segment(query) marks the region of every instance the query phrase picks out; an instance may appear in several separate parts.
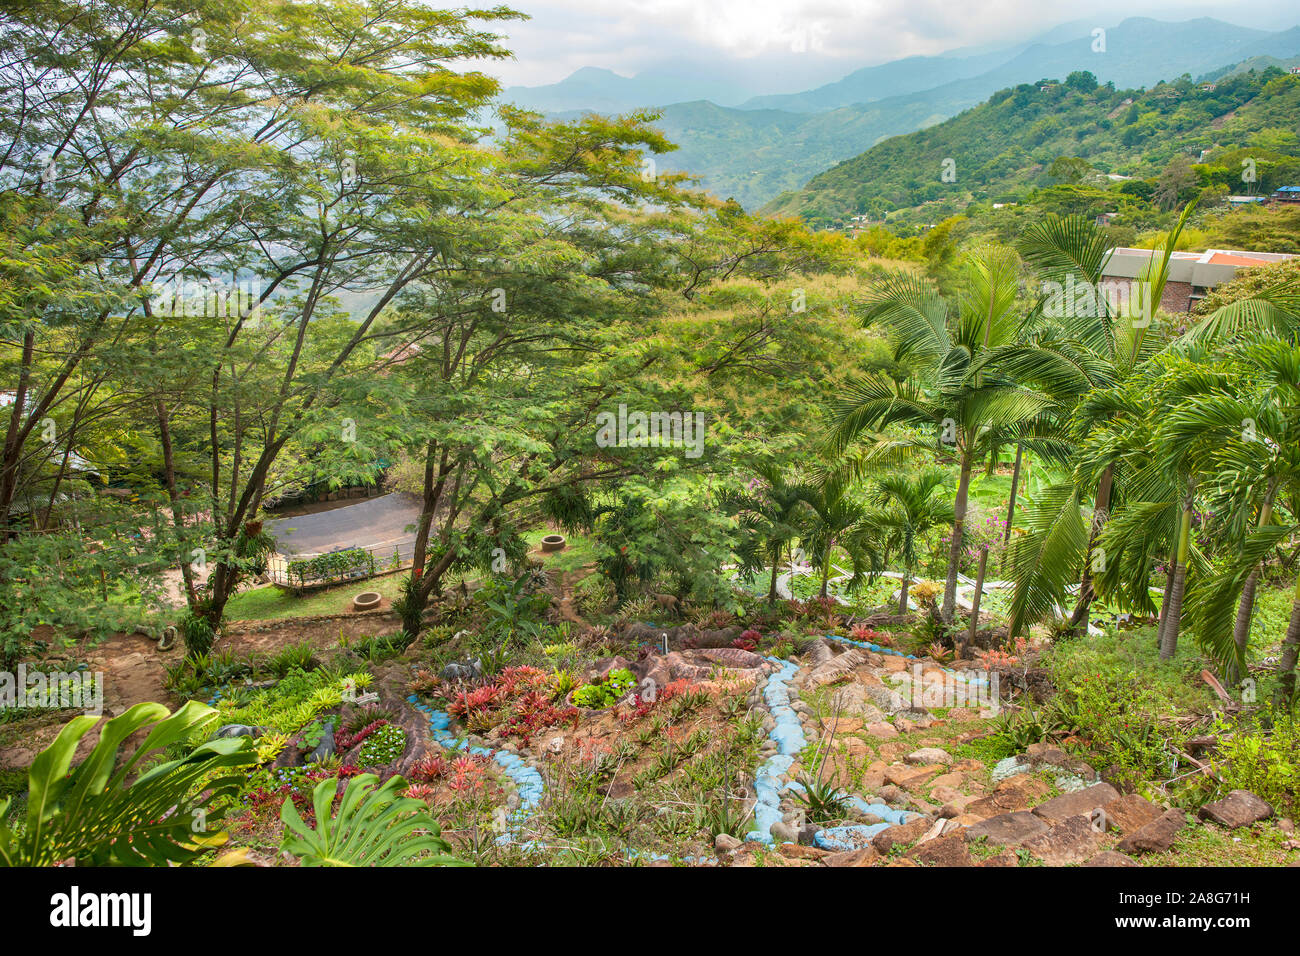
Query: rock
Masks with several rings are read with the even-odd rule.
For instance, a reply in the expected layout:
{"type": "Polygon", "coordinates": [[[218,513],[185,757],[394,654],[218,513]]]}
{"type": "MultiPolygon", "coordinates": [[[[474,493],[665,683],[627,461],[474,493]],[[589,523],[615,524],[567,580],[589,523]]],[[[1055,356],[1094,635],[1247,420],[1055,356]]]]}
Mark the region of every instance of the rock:
{"type": "Polygon", "coordinates": [[[1010,867],[1014,868],[1019,866],[1019,859],[1017,853],[1013,850],[1009,848],[1005,848],[997,854],[976,865],[984,867],[1010,867]]]}
{"type": "Polygon", "coordinates": [[[1101,836],[1088,817],[1077,814],[1052,827],[1046,832],[1022,842],[1020,847],[1050,866],[1062,866],[1081,863],[1094,855],[1101,836]]]}
{"type": "Polygon", "coordinates": [[[815,824],[810,823],[801,827],[799,831],[799,842],[801,845],[810,846],[814,845],[816,834],[820,831],[821,827],[815,824]]]}
{"type": "Polygon", "coordinates": [[[872,865],[880,858],[880,854],[873,847],[869,846],[862,849],[828,854],[821,859],[822,865],[834,867],[867,867],[872,865]]]}
{"type": "Polygon", "coordinates": [[[1183,811],[1175,808],[1167,811],[1154,820],[1128,835],[1115,848],[1122,853],[1132,853],[1155,852],[1169,849],[1186,823],[1186,817],[1183,811]]]}
{"type": "Polygon", "coordinates": [[[774,842],[781,843],[797,843],[799,836],[798,831],[793,827],[783,821],[775,821],[770,828],[770,833],[774,842]]]}
{"type": "Polygon", "coordinates": [[[935,778],[932,782],[933,787],[955,788],[961,785],[966,779],[966,774],[962,772],[958,772],[950,771],[935,778]]]}
{"type": "Polygon", "coordinates": [[[986,817],[990,817],[1002,813],[1012,812],[1026,809],[1035,794],[1030,784],[1038,781],[1024,780],[1005,781],[996,788],[993,793],[975,800],[967,805],[966,812],[986,817]]]}
{"type": "Polygon", "coordinates": [[[960,867],[972,866],[973,862],[963,833],[959,832],[930,840],[910,850],[906,855],[920,863],[931,866],[960,867]]]}
{"type": "Polygon", "coordinates": [[[1016,846],[1031,838],[1046,832],[1048,828],[1042,819],[1027,811],[1022,810],[993,816],[967,828],[965,835],[968,840],[983,838],[986,842],[996,845],[1016,846]]]}
{"type": "Polygon", "coordinates": [[[1249,791],[1238,789],[1230,792],[1226,798],[1203,805],[1198,813],[1200,817],[1229,829],[1234,829],[1250,825],[1273,816],[1274,811],[1271,805],[1249,791]]]}
{"type": "Polygon", "coordinates": [[[897,764],[886,769],[885,780],[889,784],[907,789],[913,789],[920,786],[936,774],[943,768],[938,764],[919,767],[909,767],[897,764]]]}
{"type": "Polygon", "coordinates": [[[907,794],[898,787],[892,784],[876,788],[881,799],[890,805],[909,802],[907,794]]]}
{"type": "Polygon", "coordinates": [[[1076,815],[1091,816],[1094,811],[1117,799],[1120,795],[1109,783],[1099,783],[1075,792],[1063,794],[1035,807],[1033,812],[1049,823],[1056,824],[1076,815]]]}
{"type": "Polygon", "coordinates": [[[334,726],[332,721],[324,721],[321,738],[317,746],[305,759],[304,763],[313,763],[335,753],[335,747],[334,726]]]}
{"type": "MultiPolygon", "coordinates": [[[[477,680],[481,675],[481,661],[475,660],[462,663],[455,662],[447,664],[439,673],[440,679],[449,681],[470,680],[477,680]]],[[[626,666],[626,664],[618,666],[626,666]]]]}
{"type": "Polygon", "coordinates": [[[819,860],[830,854],[830,851],[811,846],[806,846],[798,843],[780,844],[776,850],[784,857],[788,859],[807,860],[819,860]]]}
{"type": "Polygon", "coordinates": [[[882,721],[866,724],[865,732],[872,736],[885,739],[897,737],[899,732],[890,724],[882,721]]]}
{"type": "Polygon", "coordinates": [[[958,799],[963,796],[960,792],[950,787],[945,786],[933,785],[930,791],[930,798],[945,804],[958,799]]]}
{"type": "Polygon", "coordinates": [[[720,833],[715,837],[714,846],[719,852],[728,853],[732,852],[737,849],[742,845],[742,841],[731,835],[724,833],[720,833]]]}
{"type": "Polygon", "coordinates": [[[1088,867],[1137,867],[1141,865],[1125,854],[1111,850],[1107,850],[1091,858],[1082,865],[1088,867]]]}
{"type": "Polygon", "coordinates": [[[904,759],[906,763],[917,766],[933,765],[937,764],[946,766],[952,763],[952,756],[942,749],[935,747],[926,747],[915,751],[907,755],[904,759]]]}
{"type": "Polygon", "coordinates": [[[872,846],[882,855],[887,855],[894,846],[911,843],[921,837],[930,829],[932,823],[927,817],[917,817],[903,824],[890,827],[876,834],[872,839],[872,846]]]}
{"type": "Polygon", "coordinates": [[[1135,794],[1126,794],[1104,805],[1098,818],[1106,829],[1113,829],[1122,834],[1128,834],[1155,820],[1162,813],[1161,809],[1143,798],[1135,794]]]}
{"type": "Polygon", "coordinates": [[[267,727],[239,724],[226,724],[217,730],[212,739],[220,739],[241,736],[247,736],[253,738],[257,738],[267,733],[267,727]]]}

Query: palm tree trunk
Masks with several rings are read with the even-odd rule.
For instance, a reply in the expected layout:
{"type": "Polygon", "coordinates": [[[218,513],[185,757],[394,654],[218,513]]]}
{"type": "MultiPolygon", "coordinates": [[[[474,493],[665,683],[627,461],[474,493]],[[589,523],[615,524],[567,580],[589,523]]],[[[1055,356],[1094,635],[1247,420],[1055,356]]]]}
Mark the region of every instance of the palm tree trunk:
{"type": "Polygon", "coordinates": [[[823,561],[822,576],[820,592],[820,597],[824,599],[827,598],[829,573],[831,564],[832,546],[830,542],[828,542],[825,556],[823,561]]]}
{"type": "Polygon", "coordinates": [[[1193,501],[1192,490],[1194,482],[1189,484],[1189,492],[1185,500],[1180,525],[1177,558],[1171,590],[1168,613],[1168,620],[1163,630],[1160,647],[1160,659],[1165,660],[1171,659],[1176,651],[1187,571],[1187,565],[1190,549],[1190,535],[1193,501]]]}
{"type": "Polygon", "coordinates": [[[1092,563],[1097,541],[1107,518],[1113,486],[1113,465],[1108,465],[1101,476],[1096,493],[1088,547],[1082,574],[1078,602],[1070,620],[1070,633],[1082,633],[1086,636],[1089,623],[1090,607],[1095,598],[1095,592],[1092,582],[1092,563]]]}
{"type": "Polygon", "coordinates": [[[1283,643],[1283,651],[1279,667],[1282,694],[1288,706],[1293,699],[1295,691],[1297,658],[1300,657],[1300,579],[1298,577],[1293,597],[1293,605],[1289,623],[1283,643]]]}
{"type": "Polygon", "coordinates": [[[901,584],[901,589],[898,612],[900,616],[907,614],[908,594],[910,583],[911,570],[908,566],[904,572],[901,584]]]}
{"type": "MultiPolygon", "coordinates": [[[[1262,570],[1257,566],[1251,573],[1244,584],[1234,627],[1234,643],[1238,650],[1238,655],[1243,661],[1249,639],[1254,604],[1258,582],[1262,570]]],[[[1270,522],[1278,483],[1278,478],[1274,477],[1270,482],[1261,506],[1257,527],[1263,528],[1270,522]]],[[[1229,664],[1227,676],[1234,684],[1240,681],[1242,675],[1235,659],[1229,664]]]]}
{"type": "Polygon", "coordinates": [[[1016,454],[1013,471],[1008,508],[1006,526],[1004,534],[1004,545],[1008,544],[1012,529],[1022,463],[1023,449],[1022,445],[1018,442],[1016,448],[1016,454]]]}
{"type": "Polygon", "coordinates": [[[951,623],[955,614],[955,596],[960,560],[963,552],[965,519],[967,511],[969,486],[971,477],[972,463],[970,450],[964,450],[962,455],[960,475],[954,506],[954,517],[949,559],[942,611],[942,619],[947,623],[951,623]]]}
{"type": "Polygon", "coordinates": [[[777,597],[777,581],[781,552],[781,548],[777,547],[774,551],[771,569],[771,576],[767,600],[770,605],[774,605],[777,597]]]}
{"type": "Polygon", "coordinates": [[[982,589],[984,584],[988,553],[988,546],[981,549],[975,589],[973,595],[970,619],[966,640],[959,656],[964,657],[968,647],[974,644],[978,628],[979,611],[982,595],[982,589]]]}
{"type": "Polygon", "coordinates": [[[1156,642],[1157,650],[1161,645],[1164,632],[1169,616],[1169,606],[1172,593],[1173,568],[1176,564],[1177,556],[1176,546],[1171,551],[1167,565],[1166,584],[1162,593],[1162,602],[1157,625],[1156,642]]]}

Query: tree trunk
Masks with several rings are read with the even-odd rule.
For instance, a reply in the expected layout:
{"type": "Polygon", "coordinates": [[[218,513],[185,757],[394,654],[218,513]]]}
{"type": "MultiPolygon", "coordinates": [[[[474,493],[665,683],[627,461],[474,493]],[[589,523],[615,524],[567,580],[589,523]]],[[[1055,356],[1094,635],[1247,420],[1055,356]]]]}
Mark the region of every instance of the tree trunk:
{"type": "Polygon", "coordinates": [[[965,518],[967,513],[968,495],[972,467],[971,452],[964,449],[962,456],[959,483],[954,504],[954,518],[942,612],[942,618],[945,623],[952,623],[955,613],[955,599],[957,580],[961,556],[963,552],[965,518]]]}
{"type": "Polygon", "coordinates": [[[964,657],[969,647],[974,644],[975,639],[978,628],[978,621],[988,555],[988,550],[987,546],[981,549],[975,589],[973,594],[969,625],[967,635],[959,656],[964,657]]]}
{"type": "Polygon", "coordinates": [[[910,583],[910,567],[905,569],[901,584],[901,589],[898,612],[900,616],[907,614],[908,594],[910,583]]]}
{"type": "Polygon", "coordinates": [[[1070,620],[1069,629],[1072,634],[1081,633],[1086,636],[1089,622],[1091,604],[1095,599],[1095,591],[1092,584],[1092,563],[1097,541],[1107,519],[1113,484],[1113,465],[1108,465],[1100,478],[1095,498],[1088,548],[1082,574],[1078,602],[1070,620]]]}
{"type": "Polygon", "coordinates": [[[773,559],[771,569],[771,574],[768,594],[767,599],[769,605],[775,605],[777,598],[777,584],[778,572],[781,554],[781,548],[777,547],[773,553],[773,559]]]}
{"type": "MultiPolygon", "coordinates": [[[[1261,569],[1257,566],[1245,581],[1240,599],[1234,627],[1234,643],[1238,650],[1238,655],[1243,661],[1249,640],[1253,609],[1261,569]]],[[[1270,524],[1278,482],[1275,476],[1270,482],[1261,506],[1257,527],[1262,528],[1270,524]]],[[[1238,683],[1242,676],[1237,661],[1233,660],[1227,669],[1227,677],[1232,684],[1238,683]]]]}
{"type": "Polygon", "coordinates": [[[1171,590],[1168,613],[1168,620],[1163,630],[1160,647],[1160,659],[1165,660],[1171,659],[1176,651],[1187,571],[1187,565],[1190,548],[1190,534],[1192,515],[1193,496],[1189,486],[1189,492],[1184,504],[1180,525],[1177,558],[1171,590]]]}
{"type": "Polygon", "coordinates": [[[1011,485],[1006,525],[1004,533],[1004,546],[1009,543],[1017,498],[1022,463],[1023,451],[1022,445],[1018,442],[1016,448],[1016,454],[1011,485]]]}
{"type": "Polygon", "coordinates": [[[1293,600],[1293,606],[1283,645],[1283,651],[1279,666],[1281,693],[1288,707],[1293,700],[1295,691],[1297,658],[1300,654],[1300,579],[1297,579],[1293,600]]]}
{"type": "Polygon", "coordinates": [[[1162,593],[1162,600],[1157,624],[1156,643],[1157,650],[1161,647],[1164,632],[1169,616],[1169,606],[1172,593],[1172,570],[1176,563],[1176,548],[1171,552],[1168,564],[1168,569],[1165,586],[1162,593]]]}
{"type": "Polygon", "coordinates": [[[825,599],[828,593],[828,582],[831,563],[833,542],[828,541],[825,555],[823,561],[822,575],[820,593],[820,598],[825,599]]]}

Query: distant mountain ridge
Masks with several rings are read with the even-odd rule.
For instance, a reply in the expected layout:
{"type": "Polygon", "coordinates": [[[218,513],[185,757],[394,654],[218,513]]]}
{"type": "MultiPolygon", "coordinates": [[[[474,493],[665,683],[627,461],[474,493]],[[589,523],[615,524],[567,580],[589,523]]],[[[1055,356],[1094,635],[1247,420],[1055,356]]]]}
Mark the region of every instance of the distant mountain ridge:
{"type": "MultiPolygon", "coordinates": [[[[857,71],[842,80],[793,96],[802,110],[754,108],[756,104],[783,97],[750,99],[741,107],[719,106],[711,96],[661,106],[661,128],[680,149],[659,159],[661,167],[697,174],[703,187],[752,209],[764,205],[783,192],[798,188],[818,173],[859,154],[887,138],[931,126],[979,104],[998,90],[1046,79],[1062,80],[1072,71],[1087,70],[1120,88],[1143,88],[1187,74],[1196,77],[1260,55],[1283,59],[1300,54],[1300,26],[1272,33],[1206,18],[1170,23],[1135,16],[1105,30],[1105,52],[1094,51],[1094,37],[1079,24],[1058,28],[1068,39],[964,56],[910,58],[857,71]],[[811,112],[810,107],[922,83],[929,74],[930,86],[811,112]],[[942,78],[990,64],[996,64],[972,75],[942,78]],[[878,79],[878,87],[863,87],[863,77],[878,79]]],[[[600,78],[594,71],[578,78],[577,85],[596,83],[593,99],[603,95],[609,104],[627,103],[631,82],[622,77],[600,92],[600,78]]],[[[583,106],[582,111],[622,111],[631,105],[583,106]]]]}

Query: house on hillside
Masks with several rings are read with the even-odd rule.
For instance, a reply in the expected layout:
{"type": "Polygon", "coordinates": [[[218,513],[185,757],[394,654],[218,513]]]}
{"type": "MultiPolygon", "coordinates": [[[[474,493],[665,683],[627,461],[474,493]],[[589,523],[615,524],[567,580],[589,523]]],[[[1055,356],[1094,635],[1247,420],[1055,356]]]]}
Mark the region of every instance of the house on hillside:
{"type": "Polygon", "coordinates": [[[1300,185],[1289,185],[1280,187],[1274,192],[1272,197],[1273,201],[1285,203],[1300,203],[1300,185]]]}
{"type": "MultiPolygon", "coordinates": [[[[1175,251],[1170,258],[1168,277],[1159,306],[1168,312],[1188,312],[1215,286],[1233,279],[1239,269],[1259,267],[1294,258],[1292,254],[1210,249],[1203,252],[1175,251]]],[[[1101,287],[1108,292],[1123,292],[1132,288],[1132,284],[1140,278],[1155,254],[1151,249],[1120,248],[1111,249],[1102,271],[1101,287]]]]}

